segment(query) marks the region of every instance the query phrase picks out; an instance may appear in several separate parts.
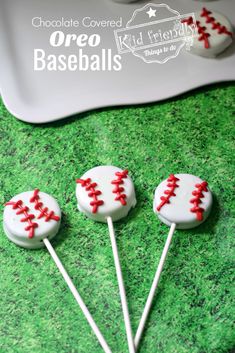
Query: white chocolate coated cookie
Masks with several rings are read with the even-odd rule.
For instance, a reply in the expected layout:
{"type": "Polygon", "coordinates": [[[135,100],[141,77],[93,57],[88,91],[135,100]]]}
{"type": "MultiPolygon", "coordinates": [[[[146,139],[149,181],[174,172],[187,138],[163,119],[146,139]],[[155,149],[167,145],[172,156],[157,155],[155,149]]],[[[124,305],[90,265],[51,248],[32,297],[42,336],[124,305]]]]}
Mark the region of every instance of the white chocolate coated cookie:
{"type": "Polygon", "coordinates": [[[210,11],[204,7],[201,11],[195,13],[196,25],[194,22],[192,17],[182,20],[182,22],[189,26],[196,26],[196,34],[193,40],[193,44],[191,48],[190,47],[190,52],[197,55],[211,58],[215,57],[224,51],[228,47],[232,44],[233,40],[233,29],[231,24],[226,17],[219,13],[212,11],[210,11]]]}
{"type": "Polygon", "coordinates": [[[154,206],[153,204],[154,211],[162,222],[169,226],[173,223],[175,223],[177,229],[187,229],[196,227],[206,220],[211,210],[212,204],[212,194],[208,187],[207,183],[198,177],[190,174],[171,174],[168,179],[163,181],[156,189],[154,199],[154,206]]]}
{"type": "Polygon", "coordinates": [[[51,196],[36,189],[37,190],[24,192],[13,197],[10,201],[5,204],[3,219],[3,224],[4,230],[9,240],[22,247],[33,249],[44,247],[44,244],[42,240],[46,238],[51,239],[57,234],[60,226],[61,213],[60,208],[56,200],[51,196]]]}
{"type": "Polygon", "coordinates": [[[132,180],[129,176],[127,170],[123,170],[114,166],[99,166],[89,170],[79,179],[77,179],[76,195],[78,204],[78,209],[88,217],[96,221],[103,222],[107,222],[107,217],[111,217],[113,221],[117,221],[124,217],[126,217],[131,208],[136,205],[135,189],[132,180]]]}

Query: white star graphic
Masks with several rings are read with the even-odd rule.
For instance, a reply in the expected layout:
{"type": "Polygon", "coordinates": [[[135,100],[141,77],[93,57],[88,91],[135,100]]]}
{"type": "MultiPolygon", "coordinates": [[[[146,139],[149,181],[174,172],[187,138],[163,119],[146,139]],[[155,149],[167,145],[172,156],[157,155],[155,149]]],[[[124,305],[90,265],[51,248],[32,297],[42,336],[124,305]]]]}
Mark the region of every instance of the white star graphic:
{"type": "Polygon", "coordinates": [[[156,17],[156,10],[154,10],[150,7],[149,11],[145,12],[149,15],[149,18],[154,17],[156,17]]]}

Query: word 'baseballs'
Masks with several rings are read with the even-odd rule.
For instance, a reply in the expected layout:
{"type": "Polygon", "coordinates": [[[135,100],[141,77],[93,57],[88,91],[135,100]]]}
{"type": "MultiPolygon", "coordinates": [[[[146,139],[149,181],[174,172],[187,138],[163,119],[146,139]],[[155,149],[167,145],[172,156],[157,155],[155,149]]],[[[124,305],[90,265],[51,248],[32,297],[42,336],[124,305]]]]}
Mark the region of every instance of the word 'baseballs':
{"type": "Polygon", "coordinates": [[[215,12],[209,11],[205,7],[199,12],[195,13],[196,24],[192,17],[182,20],[182,22],[189,26],[196,26],[196,35],[194,38],[192,47],[190,48],[190,52],[200,56],[209,57],[215,57],[224,51],[228,47],[230,46],[233,40],[233,29],[231,23],[221,14],[215,12]]]}
{"type": "Polygon", "coordinates": [[[8,202],[5,205],[3,220],[3,224],[4,230],[9,240],[22,247],[33,249],[44,247],[43,239],[47,238],[52,239],[57,233],[60,227],[61,211],[57,201],[51,196],[37,189],[35,190],[21,193],[14,197],[8,202]]]}
{"type": "Polygon", "coordinates": [[[206,220],[211,210],[212,204],[212,194],[208,187],[206,182],[195,176],[190,174],[177,174],[175,175],[171,174],[168,179],[159,184],[155,191],[154,204],[154,211],[162,222],[169,226],[173,223],[175,223],[177,229],[187,229],[196,227],[206,220]]]}
{"type": "Polygon", "coordinates": [[[134,186],[132,180],[128,175],[128,171],[112,166],[98,166],[88,171],[79,179],[77,179],[76,195],[78,204],[78,209],[88,217],[96,221],[103,222],[107,222],[107,217],[111,217],[113,221],[117,221],[124,217],[126,217],[131,208],[136,206],[136,200],[134,186]]]}

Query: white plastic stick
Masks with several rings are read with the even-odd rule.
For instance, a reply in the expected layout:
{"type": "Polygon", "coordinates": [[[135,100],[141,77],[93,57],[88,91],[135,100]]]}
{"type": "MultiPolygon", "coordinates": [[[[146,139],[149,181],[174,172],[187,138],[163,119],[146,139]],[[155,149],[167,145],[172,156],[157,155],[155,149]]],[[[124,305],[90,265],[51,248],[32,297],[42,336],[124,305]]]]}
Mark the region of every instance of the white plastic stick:
{"type": "Polygon", "coordinates": [[[127,338],[128,343],[129,353],[135,353],[134,341],[131,327],[129,314],[125,290],[122,273],[120,263],[116,241],[112,218],[111,217],[107,217],[107,221],[108,225],[112,248],[114,259],[115,266],[119,289],[122,307],[127,338]]]}
{"type": "Polygon", "coordinates": [[[172,223],[163,251],[161,257],[158,267],[156,271],[155,275],[150,292],[140,321],[135,338],[135,346],[137,350],[146,323],[152,304],[158,285],[161,274],[171,242],[175,230],[176,224],[172,223]]]}
{"type": "Polygon", "coordinates": [[[72,281],[60,260],[57,255],[49,240],[48,239],[44,239],[43,241],[54,261],[59,270],[68,286],[77,302],[86,318],[97,338],[105,353],[112,353],[109,347],[100,331],[90,313],[74,285],[72,281]]]}

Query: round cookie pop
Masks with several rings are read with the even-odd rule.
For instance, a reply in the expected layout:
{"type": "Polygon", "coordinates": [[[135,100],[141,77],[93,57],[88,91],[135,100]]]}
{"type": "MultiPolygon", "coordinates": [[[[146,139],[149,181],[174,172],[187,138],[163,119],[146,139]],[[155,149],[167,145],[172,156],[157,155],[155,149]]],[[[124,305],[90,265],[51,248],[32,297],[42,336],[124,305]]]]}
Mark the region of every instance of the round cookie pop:
{"type": "Polygon", "coordinates": [[[208,10],[204,7],[200,12],[195,13],[196,24],[192,17],[187,18],[182,20],[181,22],[189,26],[196,26],[196,32],[190,52],[197,55],[211,58],[215,57],[224,51],[228,47],[232,44],[233,38],[233,29],[231,24],[226,17],[219,13],[214,12],[208,10]]]}
{"type": "Polygon", "coordinates": [[[60,208],[56,200],[51,196],[37,189],[33,191],[24,192],[14,197],[8,202],[5,205],[3,220],[3,225],[5,233],[10,240],[21,247],[33,249],[40,248],[44,246],[43,240],[46,238],[51,239],[57,234],[60,224],[61,213],[60,208]]]}
{"type": "Polygon", "coordinates": [[[113,221],[117,221],[122,218],[126,217],[131,208],[135,206],[136,202],[135,192],[133,183],[131,179],[128,175],[128,171],[112,166],[98,166],[87,171],[81,178],[77,180],[76,195],[78,203],[78,209],[88,217],[96,221],[107,223],[107,217],[111,217],[113,221]]]}
{"type": "Polygon", "coordinates": [[[76,195],[78,204],[78,209],[88,217],[95,221],[107,223],[109,231],[116,271],[124,319],[129,350],[130,353],[135,353],[134,342],[131,327],[123,279],[118,252],[113,224],[113,221],[117,221],[127,216],[130,209],[136,205],[135,189],[132,180],[128,175],[128,171],[112,166],[98,166],[88,171],[79,179],[77,179],[76,195]]]}
{"type": "Polygon", "coordinates": [[[187,229],[196,227],[206,220],[210,212],[212,204],[212,195],[205,181],[191,174],[178,174],[174,175],[172,174],[156,188],[153,207],[154,211],[162,222],[169,226],[173,223],[175,223],[177,229],[187,229]]]}
{"type": "Polygon", "coordinates": [[[19,246],[30,249],[37,249],[42,247],[45,245],[68,286],[86,318],[97,337],[105,353],[111,353],[111,351],[93,319],[90,313],[78,292],[51,244],[50,241],[59,231],[61,216],[61,210],[56,200],[50,195],[40,191],[39,189],[32,191],[24,192],[13,197],[10,201],[5,204],[3,219],[3,225],[4,231],[8,238],[10,240],[19,246]]]}
{"type": "Polygon", "coordinates": [[[138,347],[153,300],[156,292],[160,277],[175,229],[189,229],[198,226],[208,218],[212,205],[212,194],[208,187],[207,182],[194,175],[188,174],[171,174],[168,179],[159,184],[155,192],[153,206],[154,211],[162,222],[171,228],[170,229],[152,285],[137,331],[135,338],[135,346],[138,347]]]}

